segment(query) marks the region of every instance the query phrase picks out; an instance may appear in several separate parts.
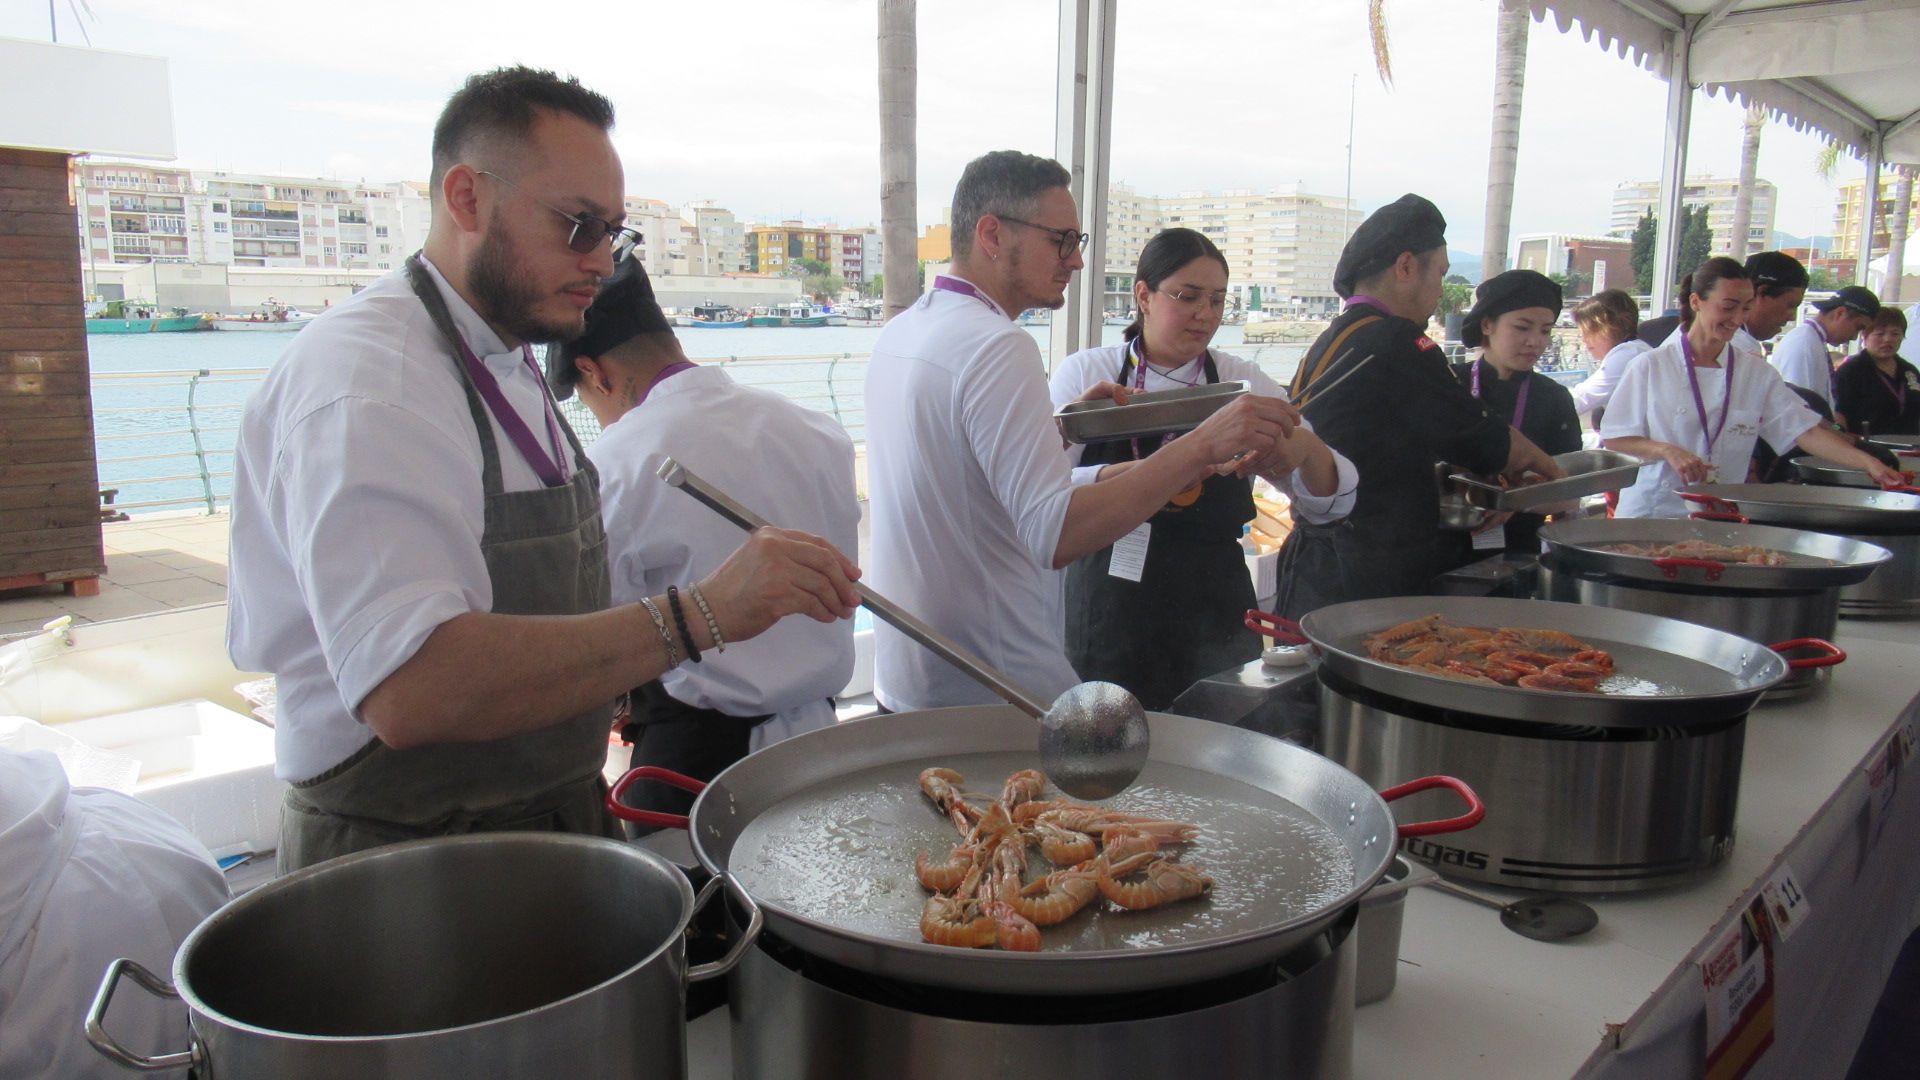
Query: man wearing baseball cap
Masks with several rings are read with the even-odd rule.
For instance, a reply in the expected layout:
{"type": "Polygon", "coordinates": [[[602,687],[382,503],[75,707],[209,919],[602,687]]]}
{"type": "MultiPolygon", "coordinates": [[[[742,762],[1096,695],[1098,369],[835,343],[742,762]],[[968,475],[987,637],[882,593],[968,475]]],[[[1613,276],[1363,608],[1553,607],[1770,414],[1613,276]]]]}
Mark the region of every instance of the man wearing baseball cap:
{"type": "Polygon", "coordinates": [[[1831,347],[1844,345],[1858,335],[1879,312],[1879,301],[1871,291],[1859,286],[1847,286],[1813,305],[1818,313],[1788,333],[1770,357],[1770,362],[1788,383],[1819,394],[1830,406],[1833,396],[1831,347]]]}

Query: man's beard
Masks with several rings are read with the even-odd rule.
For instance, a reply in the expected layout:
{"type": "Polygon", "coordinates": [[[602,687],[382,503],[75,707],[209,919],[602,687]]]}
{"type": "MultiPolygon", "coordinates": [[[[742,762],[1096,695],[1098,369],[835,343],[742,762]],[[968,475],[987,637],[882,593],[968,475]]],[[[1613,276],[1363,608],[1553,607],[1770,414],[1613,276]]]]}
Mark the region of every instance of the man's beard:
{"type": "MultiPolygon", "coordinates": [[[[1019,312],[1032,308],[1041,308],[1056,310],[1063,308],[1067,302],[1064,288],[1059,295],[1028,295],[1020,298],[1020,307],[1009,314],[1017,316],[1019,312]]],[[[1010,275],[1015,282],[1024,280],[1022,273],[1024,259],[1021,245],[1015,244],[1010,247],[1008,252],[1010,275]]]]}
{"type": "Polygon", "coordinates": [[[499,215],[495,214],[468,271],[468,283],[479,311],[496,329],[514,338],[533,343],[565,342],[579,337],[585,330],[584,317],[557,323],[541,321],[533,311],[542,297],[537,287],[516,270],[520,261],[499,215]]]}

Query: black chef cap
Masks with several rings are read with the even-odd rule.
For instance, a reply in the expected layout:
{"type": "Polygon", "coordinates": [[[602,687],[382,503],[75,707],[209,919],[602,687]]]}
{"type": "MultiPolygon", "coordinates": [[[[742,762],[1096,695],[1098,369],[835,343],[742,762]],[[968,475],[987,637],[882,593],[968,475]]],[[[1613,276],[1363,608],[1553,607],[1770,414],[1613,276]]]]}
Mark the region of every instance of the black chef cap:
{"type": "Polygon", "coordinates": [[[1469,348],[1479,347],[1483,341],[1482,320],[1493,319],[1510,312],[1532,308],[1545,308],[1558,315],[1562,306],[1563,296],[1561,287],[1545,276],[1533,270],[1517,269],[1503,272],[1485,281],[1477,288],[1475,306],[1464,316],[1461,331],[1461,341],[1469,348]]]}
{"type": "Polygon", "coordinates": [[[1880,303],[1876,295],[1862,286],[1850,285],[1840,289],[1831,297],[1817,302],[1813,305],[1815,309],[1823,313],[1843,307],[1870,318],[1877,316],[1880,309],[1880,303]]]}
{"type": "Polygon", "coordinates": [[[579,376],[575,361],[578,356],[599,357],[642,334],[672,333],[671,327],[656,298],[649,279],[638,259],[630,254],[618,263],[613,274],[604,281],[586,315],[586,329],[578,339],[549,347],[546,360],[546,379],[557,399],[564,400],[572,395],[579,376]]]}
{"type": "Polygon", "coordinates": [[[1333,283],[1336,293],[1343,298],[1352,297],[1357,283],[1392,265],[1403,252],[1423,253],[1444,246],[1446,221],[1435,205],[1423,197],[1410,193],[1370,214],[1347,242],[1336,267],[1333,283]]]}
{"type": "Polygon", "coordinates": [[[1798,259],[1779,251],[1762,251],[1749,256],[1745,262],[1744,269],[1757,288],[1771,287],[1782,292],[1796,288],[1806,288],[1810,279],[1807,269],[1798,259]]]}

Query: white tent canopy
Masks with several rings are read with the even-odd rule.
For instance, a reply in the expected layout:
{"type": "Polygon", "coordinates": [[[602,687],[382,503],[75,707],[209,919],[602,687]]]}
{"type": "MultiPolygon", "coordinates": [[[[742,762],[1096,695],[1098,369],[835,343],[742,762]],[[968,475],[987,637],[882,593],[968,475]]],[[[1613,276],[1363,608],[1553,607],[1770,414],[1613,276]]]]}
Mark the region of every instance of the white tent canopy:
{"type": "MultiPolygon", "coordinates": [[[[1870,240],[1880,167],[1887,162],[1920,163],[1920,68],[1914,51],[1920,40],[1920,0],[1528,0],[1535,18],[1551,18],[1565,32],[1577,19],[1587,38],[1632,60],[1670,82],[1655,288],[1656,306],[1670,293],[1679,236],[1669,223],[1677,223],[1693,85],[1743,103],[1759,103],[1784,124],[1821,133],[1866,162],[1869,186],[1862,237],[1870,240]]],[[[1864,277],[1868,261],[1861,259],[1858,272],[1864,277]]]]}

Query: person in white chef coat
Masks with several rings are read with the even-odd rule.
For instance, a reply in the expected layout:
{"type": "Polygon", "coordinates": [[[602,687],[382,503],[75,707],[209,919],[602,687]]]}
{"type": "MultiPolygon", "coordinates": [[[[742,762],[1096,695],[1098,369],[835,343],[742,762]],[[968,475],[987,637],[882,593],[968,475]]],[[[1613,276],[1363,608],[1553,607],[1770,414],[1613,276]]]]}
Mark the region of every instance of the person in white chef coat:
{"type": "Polygon", "coordinates": [[[1802,304],[1810,277],[1804,265],[1797,259],[1780,251],[1762,251],[1749,256],[1743,264],[1754,287],[1754,302],[1741,329],[1736,334],[1731,346],[1744,353],[1761,359],[1767,356],[1766,345],[1794,320],[1802,304]]]}
{"type": "Polygon", "coordinates": [[[1570,391],[1579,416],[1604,416],[1604,410],[1632,362],[1649,350],[1650,346],[1638,338],[1639,311],[1636,303],[1628,293],[1617,289],[1609,289],[1595,294],[1577,305],[1573,314],[1584,344],[1594,363],[1593,371],[1570,391]]]}
{"type": "MultiPolygon", "coordinates": [[[[83,1019],[109,964],[123,957],[168,980],[175,952],[188,933],[229,899],[227,883],[206,849],[173,818],[125,794],[101,789],[71,789],[61,763],[50,753],[0,751],[0,1077],[117,1080],[128,1072],[93,1049],[83,1031],[83,1019]]],[[[107,1015],[106,1031],[131,1052],[150,1055],[183,1051],[191,1045],[185,1004],[138,992],[117,994],[107,1015]]]]}
{"type": "MultiPolygon", "coordinates": [[[[871,551],[867,573],[872,586],[1048,703],[1079,681],[1064,646],[1061,568],[1126,536],[1180,492],[1225,469],[1248,469],[1298,424],[1298,412],[1278,398],[1247,394],[1145,460],[1114,467],[1096,483],[1074,485],[1056,426],[1039,345],[1013,319],[1026,308],[1060,308],[1085,241],[1066,170],[1056,162],[1015,151],[996,151],[968,163],[952,197],[952,270],[884,328],[872,351],[866,385],[871,551]]],[[[876,627],[876,697],[886,709],[904,710],[996,702],[998,696],[890,627],[876,627]]],[[[1110,397],[1116,383],[1089,392],[1110,397]]]]}
{"type": "Polygon", "coordinates": [[[605,805],[604,766],[616,699],[719,641],[748,641],[790,613],[825,620],[852,617],[856,568],[822,539],[787,530],[758,530],[707,579],[627,605],[612,605],[596,473],[551,397],[529,344],[574,339],[624,236],[624,172],[609,135],[614,111],[604,97],[554,73],[513,66],[473,76],[450,99],[435,127],[431,173],[432,221],[423,252],[303,329],[246,405],[236,448],[229,583],[228,649],[240,670],[273,671],[278,681],[277,773],[287,781],[278,860],[284,870],[403,839],[512,830],[624,835],[605,805]]]}
{"type": "MultiPolygon", "coordinates": [[[[548,351],[547,380],[558,399],[577,394],[604,428],[587,453],[598,470],[615,604],[633,602],[709,575],[744,536],[739,527],[658,476],[661,463],[670,457],[768,521],[822,537],[844,553],[857,551],[859,518],[852,439],[835,419],[768,390],[738,384],[718,365],[698,365],[686,359],[637,256],[622,259],[587,313],[586,333],[548,351]]],[[[633,766],[654,765],[707,781],[752,750],[835,722],[832,697],[847,685],[855,661],[851,621],[785,620],[752,641],[707,650],[634,691],[627,733],[633,766]]],[[[685,814],[694,796],[665,784],[630,788],[628,803],[641,809],[685,814]]]]}
{"type": "Polygon", "coordinates": [[[1830,349],[1846,345],[1863,331],[1879,311],[1879,302],[1875,294],[1861,286],[1845,286],[1830,297],[1815,303],[1817,315],[1803,321],[1782,339],[1768,359],[1786,382],[1816,393],[1831,407],[1833,396],[1832,381],[1834,366],[1830,349]]]}
{"type": "Polygon", "coordinates": [[[1793,445],[1864,470],[1884,486],[1901,483],[1901,475],[1858,449],[1823,424],[1771,367],[1731,348],[1732,337],[1745,322],[1753,301],[1753,287],[1742,265],[1724,256],[1709,259],[1683,281],[1682,332],[1633,362],[1608,406],[1601,431],[1605,447],[1647,460],[1635,483],[1621,492],[1615,514],[1621,517],[1685,517],[1691,508],[1675,491],[1697,483],[1745,483],[1755,442],[1763,438],[1778,451],[1793,445]]]}

